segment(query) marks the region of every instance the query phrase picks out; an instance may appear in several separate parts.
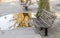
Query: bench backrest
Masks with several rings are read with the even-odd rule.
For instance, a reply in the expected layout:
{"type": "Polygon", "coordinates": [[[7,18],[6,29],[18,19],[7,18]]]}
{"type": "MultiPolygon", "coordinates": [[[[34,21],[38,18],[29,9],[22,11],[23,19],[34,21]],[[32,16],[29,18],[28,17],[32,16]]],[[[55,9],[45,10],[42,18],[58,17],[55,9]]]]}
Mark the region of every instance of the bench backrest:
{"type": "Polygon", "coordinates": [[[51,25],[52,25],[54,21],[56,18],[56,17],[53,12],[49,12],[43,9],[42,16],[41,14],[40,19],[42,19],[46,24],[51,25]]]}

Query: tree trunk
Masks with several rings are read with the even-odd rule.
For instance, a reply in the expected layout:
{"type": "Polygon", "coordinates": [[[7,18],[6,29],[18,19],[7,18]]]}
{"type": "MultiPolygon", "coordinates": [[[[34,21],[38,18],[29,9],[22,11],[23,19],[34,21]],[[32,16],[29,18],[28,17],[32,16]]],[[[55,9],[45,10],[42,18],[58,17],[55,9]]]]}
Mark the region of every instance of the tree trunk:
{"type": "Polygon", "coordinates": [[[50,11],[49,0],[39,0],[39,4],[38,2],[39,7],[38,11],[36,15],[38,17],[40,17],[42,12],[42,9],[44,9],[48,11],[50,11]]]}

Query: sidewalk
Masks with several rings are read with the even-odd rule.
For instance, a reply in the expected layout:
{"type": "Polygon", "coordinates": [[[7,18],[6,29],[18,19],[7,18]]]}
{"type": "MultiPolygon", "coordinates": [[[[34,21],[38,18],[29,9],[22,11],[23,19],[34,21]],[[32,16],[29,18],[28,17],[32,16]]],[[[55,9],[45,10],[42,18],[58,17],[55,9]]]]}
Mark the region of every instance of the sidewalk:
{"type": "MultiPolygon", "coordinates": [[[[8,14],[16,13],[23,12],[23,11],[26,12],[26,11],[23,6],[21,6],[19,2],[15,2],[13,3],[6,3],[0,4],[0,16],[8,14]]],[[[42,38],[60,38],[60,14],[59,10],[60,12],[60,7],[56,6],[56,4],[52,4],[53,3],[55,2],[50,3],[53,5],[52,6],[57,12],[57,18],[54,23],[52,27],[52,28],[49,29],[49,36],[47,37],[42,36],[44,37],[42,38]]],[[[29,10],[30,11],[33,13],[36,13],[38,5],[35,9],[35,6],[32,7],[32,9],[30,5],[29,10]]]]}

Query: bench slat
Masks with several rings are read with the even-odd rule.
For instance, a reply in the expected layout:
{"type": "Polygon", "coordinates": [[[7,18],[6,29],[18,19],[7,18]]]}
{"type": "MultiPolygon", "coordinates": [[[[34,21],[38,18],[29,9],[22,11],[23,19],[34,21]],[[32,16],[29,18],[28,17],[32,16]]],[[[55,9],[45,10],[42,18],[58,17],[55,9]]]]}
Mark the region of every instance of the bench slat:
{"type": "Polygon", "coordinates": [[[33,20],[37,27],[46,27],[44,25],[40,23],[37,19],[33,19],[33,20]]]}
{"type": "Polygon", "coordinates": [[[54,21],[56,18],[57,17],[52,14],[54,13],[48,12],[45,10],[43,10],[41,17],[45,22],[51,25],[52,25],[54,21]]]}

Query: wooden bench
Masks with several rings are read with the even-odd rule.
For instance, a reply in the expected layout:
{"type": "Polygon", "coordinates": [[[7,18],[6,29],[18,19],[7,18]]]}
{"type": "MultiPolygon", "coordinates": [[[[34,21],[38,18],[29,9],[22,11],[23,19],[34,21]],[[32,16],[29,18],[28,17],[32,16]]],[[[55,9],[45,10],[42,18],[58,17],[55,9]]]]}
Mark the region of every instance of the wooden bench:
{"type": "Polygon", "coordinates": [[[56,18],[56,16],[52,14],[55,14],[51,12],[49,12],[43,9],[42,15],[38,18],[34,18],[33,20],[35,27],[42,30],[43,29],[45,29],[45,36],[49,35],[48,34],[48,28],[50,28],[54,22],[54,21],[56,18]]]}

